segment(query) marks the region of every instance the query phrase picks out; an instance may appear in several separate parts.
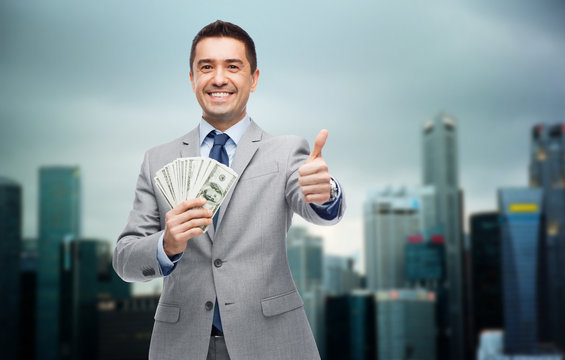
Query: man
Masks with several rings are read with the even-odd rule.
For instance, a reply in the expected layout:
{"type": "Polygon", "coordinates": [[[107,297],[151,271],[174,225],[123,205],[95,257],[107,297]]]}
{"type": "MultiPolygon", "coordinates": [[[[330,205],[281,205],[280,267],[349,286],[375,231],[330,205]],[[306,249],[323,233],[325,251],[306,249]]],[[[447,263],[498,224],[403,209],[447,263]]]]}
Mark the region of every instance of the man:
{"type": "Polygon", "coordinates": [[[199,126],[181,138],[149,150],[145,155],[138,180],[133,207],[126,226],[119,238],[113,257],[114,270],[126,281],[145,281],[164,276],[163,291],[156,312],[149,357],[153,359],[230,359],[234,360],[261,359],[320,359],[303,307],[303,302],[292,279],[286,254],[286,237],[294,211],[310,222],[323,225],[335,224],[342,218],[345,208],[344,198],[336,182],[330,175],[321,154],[328,132],[321,130],[310,154],[307,142],[295,136],[274,137],[264,132],[246,113],[246,106],[250,93],[255,91],[259,75],[253,41],[243,29],[227,22],[217,21],[202,29],[193,40],[190,58],[190,80],[203,114],[199,126]],[[190,199],[171,209],[153,181],[154,174],[162,167],[177,157],[209,156],[229,165],[239,176],[220,208],[218,217],[214,221],[210,211],[201,207],[207,202],[204,198],[190,199]]]}

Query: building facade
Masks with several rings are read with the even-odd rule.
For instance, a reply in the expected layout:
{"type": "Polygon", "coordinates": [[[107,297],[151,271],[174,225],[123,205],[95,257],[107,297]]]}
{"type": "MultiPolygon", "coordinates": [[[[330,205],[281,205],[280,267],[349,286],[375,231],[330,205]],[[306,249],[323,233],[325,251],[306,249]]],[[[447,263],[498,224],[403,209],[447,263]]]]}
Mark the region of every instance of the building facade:
{"type": "Polygon", "coordinates": [[[366,291],[356,291],[352,293],[336,296],[328,296],[326,299],[326,360],[372,360],[376,359],[376,345],[375,298],[374,293],[366,291]]]}
{"type": "Polygon", "coordinates": [[[399,288],[406,286],[405,269],[405,243],[409,235],[418,234],[424,235],[433,231],[435,222],[435,190],[431,187],[395,187],[389,186],[372,190],[369,194],[364,206],[365,251],[366,261],[367,288],[372,291],[399,288]]]}
{"type": "Polygon", "coordinates": [[[325,350],[324,299],[325,295],[323,287],[323,245],[322,238],[308,234],[306,228],[297,226],[292,226],[289,231],[287,238],[287,252],[290,269],[297,288],[304,302],[304,308],[315,339],[321,354],[323,357],[325,350]]]}
{"type": "Polygon", "coordinates": [[[435,323],[435,293],[424,290],[404,290],[376,291],[376,317],[377,327],[376,334],[379,359],[405,359],[436,360],[436,333],[437,329],[435,323]]]}
{"type": "Polygon", "coordinates": [[[350,293],[355,289],[361,289],[361,276],[354,270],[354,259],[346,257],[333,255],[324,255],[323,282],[324,291],[326,295],[342,295],[350,293]]]}
{"type": "Polygon", "coordinates": [[[470,216],[471,268],[472,324],[472,340],[475,349],[482,331],[486,329],[503,329],[502,274],[501,270],[502,256],[500,213],[496,212],[474,214],[470,216]]]}
{"type": "Polygon", "coordinates": [[[37,343],[36,352],[38,360],[59,360],[63,353],[68,353],[70,349],[60,349],[61,315],[60,311],[62,278],[61,265],[65,260],[62,256],[62,244],[80,236],[80,172],[78,167],[42,167],[39,172],[39,229],[38,252],[37,295],[37,328],[36,339],[37,343]]]}
{"type": "Polygon", "coordinates": [[[498,197],[501,220],[502,268],[504,327],[505,334],[504,345],[504,353],[509,355],[518,354],[536,354],[538,350],[538,313],[537,292],[539,239],[540,231],[545,228],[542,216],[543,202],[543,191],[539,189],[519,188],[506,188],[499,190],[498,197]]]}
{"type": "Polygon", "coordinates": [[[543,189],[543,214],[546,220],[546,228],[541,233],[540,241],[539,306],[539,325],[540,339],[544,342],[553,343],[565,352],[565,311],[562,306],[565,302],[565,133],[565,124],[545,125],[541,124],[533,127],[531,140],[530,179],[530,187],[543,189]]]}
{"type": "Polygon", "coordinates": [[[449,354],[439,355],[441,359],[448,358],[454,360],[463,359],[464,340],[463,311],[463,294],[462,287],[463,283],[462,266],[463,247],[462,234],[462,201],[459,186],[457,131],[455,119],[451,116],[444,113],[441,113],[425,123],[422,131],[423,157],[423,185],[435,186],[437,217],[435,222],[440,229],[438,233],[445,235],[445,260],[446,268],[445,295],[448,306],[443,308],[448,326],[442,332],[447,344],[440,348],[449,347],[449,354]]]}
{"type": "Polygon", "coordinates": [[[69,243],[62,244],[63,251],[70,259],[68,267],[63,267],[61,271],[63,280],[61,286],[62,290],[61,337],[61,348],[66,350],[61,354],[61,359],[83,360],[98,359],[98,334],[99,320],[97,310],[98,302],[107,299],[123,299],[131,297],[131,285],[121,280],[113,270],[111,262],[111,245],[106,241],[95,239],[74,239],[69,243]]]}
{"type": "Polygon", "coordinates": [[[0,289],[2,289],[2,296],[0,296],[0,325],[0,347],[5,358],[17,358],[19,351],[19,339],[20,275],[20,252],[22,237],[22,190],[19,184],[6,178],[0,177],[0,274],[0,289]]]}

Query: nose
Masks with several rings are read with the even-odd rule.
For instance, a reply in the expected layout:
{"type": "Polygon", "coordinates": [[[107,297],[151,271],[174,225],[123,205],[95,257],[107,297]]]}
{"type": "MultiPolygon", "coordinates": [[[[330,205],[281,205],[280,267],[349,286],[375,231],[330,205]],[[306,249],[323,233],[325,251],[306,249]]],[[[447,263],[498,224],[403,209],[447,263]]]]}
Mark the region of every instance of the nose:
{"type": "Polygon", "coordinates": [[[217,86],[222,86],[226,84],[227,84],[227,79],[225,75],[225,69],[222,67],[218,67],[215,72],[213,80],[213,84],[217,86]]]}

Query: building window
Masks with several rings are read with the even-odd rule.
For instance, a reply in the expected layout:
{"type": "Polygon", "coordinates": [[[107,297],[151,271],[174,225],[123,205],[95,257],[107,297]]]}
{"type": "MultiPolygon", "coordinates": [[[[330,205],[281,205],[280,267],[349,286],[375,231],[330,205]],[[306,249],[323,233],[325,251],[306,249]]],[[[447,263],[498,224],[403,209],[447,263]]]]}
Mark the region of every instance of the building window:
{"type": "Polygon", "coordinates": [[[538,151],[536,157],[538,161],[545,161],[547,159],[547,155],[545,151],[542,149],[538,149],[538,151]]]}
{"type": "Polygon", "coordinates": [[[547,228],[547,232],[548,236],[554,236],[558,234],[559,232],[559,226],[558,222],[554,221],[552,223],[551,221],[547,228]]]}

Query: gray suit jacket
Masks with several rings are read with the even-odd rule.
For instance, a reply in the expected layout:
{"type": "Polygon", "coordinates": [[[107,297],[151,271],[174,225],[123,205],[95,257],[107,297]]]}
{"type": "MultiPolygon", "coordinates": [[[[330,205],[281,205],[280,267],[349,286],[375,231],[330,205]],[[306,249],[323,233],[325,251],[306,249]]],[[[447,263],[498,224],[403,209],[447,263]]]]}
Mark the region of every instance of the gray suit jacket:
{"type": "MultiPolygon", "coordinates": [[[[222,204],[216,229],[210,226],[207,233],[189,240],[184,254],[172,272],[164,278],[163,291],[156,311],[149,358],[163,360],[202,360],[206,359],[214,311],[205,305],[218,299],[226,344],[232,360],[265,359],[281,360],[320,359],[303,307],[303,301],[298,293],[289,269],[286,248],[286,237],[294,211],[310,222],[322,225],[336,224],[341,218],[345,209],[345,201],[343,197],[338,217],[330,221],[320,218],[303,199],[298,181],[298,169],[309,155],[309,147],[305,140],[295,136],[274,137],[266,133],[252,121],[239,143],[232,164],[234,171],[239,174],[238,180],[222,204]]],[[[164,219],[169,207],[153,181],[156,171],[178,157],[199,156],[200,149],[198,127],[186,135],[174,141],[149,150],[145,155],[137,183],[134,204],[126,226],[119,238],[113,257],[114,270],[126,281],[146,281],[163,276],[157,258],[157,245],[164,228],[164,219]]]]}

